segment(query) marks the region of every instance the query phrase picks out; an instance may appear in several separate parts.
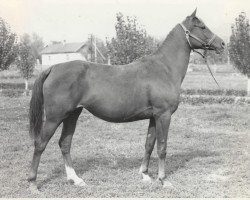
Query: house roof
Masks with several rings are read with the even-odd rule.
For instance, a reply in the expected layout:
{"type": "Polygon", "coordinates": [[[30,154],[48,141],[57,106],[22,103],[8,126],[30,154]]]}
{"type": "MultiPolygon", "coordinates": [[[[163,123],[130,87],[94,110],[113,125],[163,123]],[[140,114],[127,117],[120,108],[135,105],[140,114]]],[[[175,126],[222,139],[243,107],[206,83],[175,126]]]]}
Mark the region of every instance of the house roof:
{"type": "Polygon", "coordinates": [[[82,48],[84,45],[85,47],[85,43],[81,42],[83,43],[70,43],[62,44],[64,43],[54,44],[50,45],[45,47],[41,52],[41,54],[48,54],[65,53],[72,53],[76,52],[82,48]]]}

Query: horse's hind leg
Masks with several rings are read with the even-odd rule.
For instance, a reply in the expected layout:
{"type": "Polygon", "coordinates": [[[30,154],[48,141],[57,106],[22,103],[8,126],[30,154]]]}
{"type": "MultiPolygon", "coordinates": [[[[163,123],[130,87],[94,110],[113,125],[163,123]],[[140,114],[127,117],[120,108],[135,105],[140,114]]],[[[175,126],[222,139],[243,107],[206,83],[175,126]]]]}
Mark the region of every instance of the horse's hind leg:
{"type": "Polygon", "coordinates": [[[50,121],[46,120],[44,124],[43,128],[40,134],[35,139],[35,147],[32,162],[30,170],[28,179],[31,183],[35,183],[35,182],[37,175],[37,171],[39,164],[41,156],[46,147],[46,146],[50,139],[53,135],[56,129],[60,123],[58,120],[58,122],[54,121],[50,121]]]}
{"type": "Polygon", "coordinates": [[[74,170],[70,153],[70,151],[72,139],[75,129],[78,118],[82,110],[82,108],[78,108],[72,112],[66,119],[63,120],[63,128],[60,140],[59,141],[59,146],[60,146],[64,161],[65,165],[66,172],[67,176],[67,180],[72,181],[73,181],[75,185],[83,186],[86,185],[84,181],[76,175],[75,170],[74,170]]]}
{"type": "Polygon", "coordinates": [[[148,132],[146,140],[145,149],[145,153],[140,169],[139,173],[141,174],[144,181],[151,181],[151,179],[149,175],[148,174],[148,169],[150,158],[151,155],[155,144],[156,138],[156,128],[155,119],[151,117],[148,129],[148,132]]]}

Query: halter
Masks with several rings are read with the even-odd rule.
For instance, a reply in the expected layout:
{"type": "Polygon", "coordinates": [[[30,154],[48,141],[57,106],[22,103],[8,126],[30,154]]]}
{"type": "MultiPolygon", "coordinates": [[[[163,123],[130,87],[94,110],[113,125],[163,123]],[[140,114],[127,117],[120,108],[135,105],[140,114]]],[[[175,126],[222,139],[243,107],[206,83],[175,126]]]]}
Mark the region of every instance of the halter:
{"type": "MultiPolygon", "coordinates": [[[[205,42],[196,36],[191,33],[181,22],[180,25],[183,29],[185,33],[186,38],[191,49],[196,52],[194,48],[192,46],[190,42],[190,39],[189,38],[191,37],[200,42],[205,50],[208,50],[210,47],[212,43],[216,37],[216,36],[214,33],[211,39],[207,42],[205,42]]],[[[204,55],[201,56],[204,57],[204,55]]]]}
{"type": "Polygon", "coordinates": [[[216,37],[216,36],[214,33],[211,39],[207,42],[205,42],[191,33],[181,22],[180,25],[184,31],[185,33],[186,38],[191,49],[192,51],[197,53],[203,57],[206,64],[208,68],[211,75],[219,88],[220,88],[220,87],[213,74],[208,64],[206,55],[207,51],[210,47],[216,37]],[[205,51],[204,50],[204,54],[201,53],[193,48],[190,42],[190,37],[191,37],[200,42],[202,45],[205,51]]]}

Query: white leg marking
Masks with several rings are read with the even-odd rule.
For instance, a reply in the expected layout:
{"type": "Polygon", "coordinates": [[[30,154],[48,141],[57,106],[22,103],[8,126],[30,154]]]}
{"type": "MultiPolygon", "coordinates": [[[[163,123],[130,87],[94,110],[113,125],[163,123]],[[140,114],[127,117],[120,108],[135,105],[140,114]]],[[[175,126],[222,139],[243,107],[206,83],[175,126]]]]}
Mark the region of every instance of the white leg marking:
{"type": "Polygon", "coordinates": [[[31,182],[29,186],[30,191],[34,194],[40,194],[40,192],[37,187],[36,183],[31,182]]]}
{"type": "Polygon", "coordinates": [[[145,182],[151,182],[152,181],[151,177],[147,174],[142,173],[142,180],[145,182]]]}
{"type": "Polygon", "coordinates": [[[142,165],[139,170],[139,174],[142,174],[143,172],[143,170],[142,165]]]}
{"type": "Polygon", "coordinates": [[[71,180],[73,181],[75,185],[80,186],[85,186],[86,184],[82,179],[78,177],[74,169],[66,165],[65,166],[67,176],[67,180],[71,180]]]}
{"type": "Polygon", "coordinates": [[[147,174],[143,173],[143,169],[144,168],[140,167],[139,173],[142,177],[142,180],[146,182],[151,182],[152,181],[151,177],[147,174]]]}

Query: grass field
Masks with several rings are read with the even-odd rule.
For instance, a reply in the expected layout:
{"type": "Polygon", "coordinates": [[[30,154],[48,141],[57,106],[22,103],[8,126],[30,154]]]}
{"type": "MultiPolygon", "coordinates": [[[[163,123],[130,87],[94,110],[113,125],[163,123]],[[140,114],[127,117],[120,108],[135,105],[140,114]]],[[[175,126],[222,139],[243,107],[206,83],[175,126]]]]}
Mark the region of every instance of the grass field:
{"type": "MultiPolygon", "coordinates": [[[[191,72],[186,75],[184,80],[182,84],[182,88],[185,89],[210,89],[214,90],[218,89],[218,87],[209,73],[210,72],[191,72]]],[[[219,84],[221,88],[222,89],[247,90],[247,77],[239,74],[236,75],[231,73],[215,73],[214,75],[219,84]]]]}
{"type": "MultiPolygon", "coordinates": [[[[223,104],[197,105],[181,104],[173,116],[169,136],[167,154],[167,176],[174,188],[162,188],[158,181],[148,185],[141,181],[138,172],[143,154],[148,121],[120,124],[113,124],[97,119],[85,111],[81,114],[73,141],[72,148],[72,155],[75,168],[79,176],[83,178],[88,185],[82,188],[76,187],[67,182],[62,159],[58,143],[60,132],[59,128],[47,147],[42,157],[38,174],[38,185],[41,191],[40,195],[31,194],[26,179],[32,155],[33,147],[32,142],[28,135],[28,107],[29,97],[11,98],[0,96],[0,153],[1,157],[0,164],[0,197],[250,197],[250,148],[249,144],[250,138],[249,130],[250,130],[249,117],[250,109],[249,105],[231,105],[223,104]]],[[[155,179],[157,175],[157,156],[154,150],[151,161],[149,172],[155,179]]]]}

